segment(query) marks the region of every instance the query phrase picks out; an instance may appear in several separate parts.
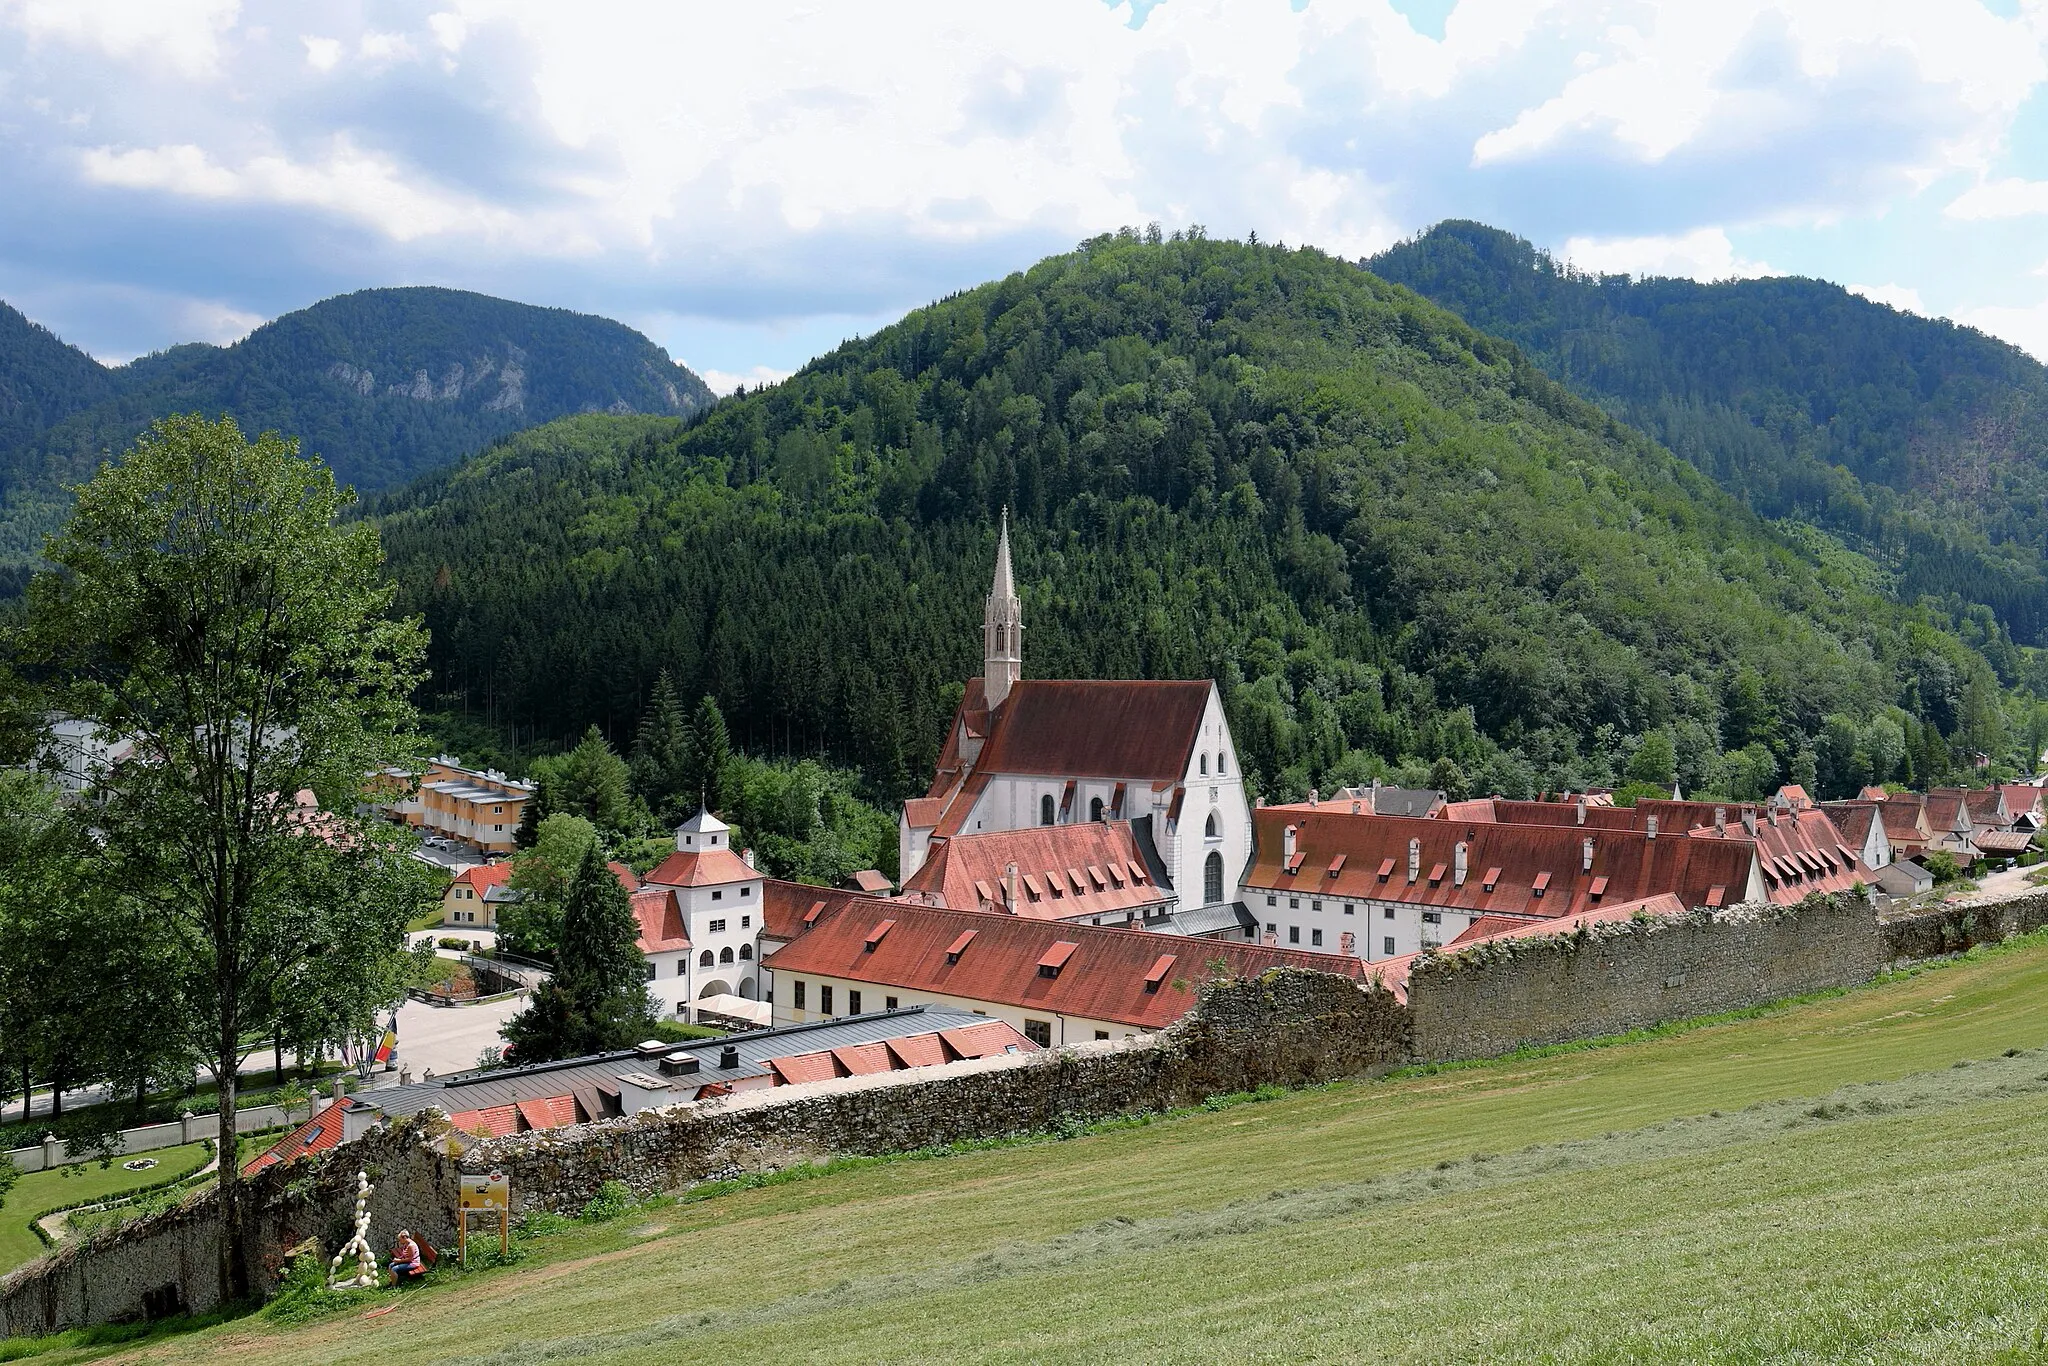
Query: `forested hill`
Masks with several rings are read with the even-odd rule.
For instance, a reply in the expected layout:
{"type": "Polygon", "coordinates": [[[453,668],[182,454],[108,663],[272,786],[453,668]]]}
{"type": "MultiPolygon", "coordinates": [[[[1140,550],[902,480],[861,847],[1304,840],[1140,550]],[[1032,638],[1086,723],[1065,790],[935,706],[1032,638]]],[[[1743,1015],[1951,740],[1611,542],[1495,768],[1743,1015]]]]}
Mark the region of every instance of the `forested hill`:
{"type": "Polygon", "coordinates": [[[2021,641],[2048,644],[2048,369],[2013,346],[1953,323],[1902,313],[1817,279],[1771,278],[1718,283],[1589,275],[1571,270],[1518,237],[1472,222],[1447,222],[1362,264],[1376,274],[1413,288],[1488,333],[1518,342],[1544,371],[1669,446],[1769,517],[1793,517],[1827,528],[1896,571],[1903,596],[1929,594],[1989,605],[2021,641]]]}
{"type": "Polygon", "coordinates": [[[334,298],[268,323],[234,346],[182,345],[120,367],[105,367],[0,305],[0,567],[34,556],[69,504],[62,487],[86,477],[108,451],[120,452],[152,419],[174,412],[232,413],[250,432],[273,428],[300,437],[304,450],[324,456],[342,480],[366,491],[382,489],[474,453],[507,432],[582,410],[686,414],[712,401],[705,384],[641,334],[607,319],[438,288],[372,289],[334,298]]]}
{"type": "MultiPolygon", "coordinates": [[[[1248,767],[1269,795],[1399,774],[1507,794],[1641,776],[1694,789],[1750,792],[1794,775],[1833,791],[1867,778],[1942,776],[1956,747],[2012,753],[2033,713],[1933,611],[1890,603],[1881,573],[1817,535],[1789,545],[1689,466],[1548,380],[1518,352],[1399,287],[1313,251],[1118,235],[933,306],[818,360],[790,380],[683,421],[578,417],[530,431],[373,505],[406,604],[430,623],[438,705],[534,740],[564,741],[593,720],[626,745],[659,669],[689,693],[715,693],[748,749],[836,753],[890,793],[925,780],[960,682],[976,672],[998,509],[1011,506],[1029,676],[1218,678],[1248,767]]],[[[1986,645],[2010,680],[2029,665],[2023,652],[1999,640],[1986,645]]]]}

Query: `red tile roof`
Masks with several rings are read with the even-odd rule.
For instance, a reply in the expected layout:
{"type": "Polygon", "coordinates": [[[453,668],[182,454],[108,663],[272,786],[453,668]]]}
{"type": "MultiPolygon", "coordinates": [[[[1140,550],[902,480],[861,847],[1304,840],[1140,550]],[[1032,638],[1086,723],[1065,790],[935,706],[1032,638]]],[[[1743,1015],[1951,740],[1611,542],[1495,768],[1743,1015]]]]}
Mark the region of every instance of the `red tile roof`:
{"type": "Polygon", "coordinates": [[[464,1132],[489,1137],[502,1137],[521,1131],[520,1117],[517,1104],[506,1104],[474,1110],[463,1111],[449,1116],[455,1128],[464,1132]]]}
{"type": "Polygon", "coordinates": [[[852,903],[887,906],[893,904],[886,899],[843,889],[833,889],[769,878],[764,880],[762,891],[762,934],[768,938],[785,940],[795,938],[808,928],[804,922],[814,906],[822,905],[828,910],[852,903]]]}
{"type": "Polygon", "coordinates": [[[855,872],[851,879],[855,885],[854,889],[871,895],[887,896],[893,891],[891,880],[877,869],[866,869],[855,872]]]}
{"type": "Polygon", "coordinates": [[[993,1020],[989,1023],[771,1059],[767,1064],[778,1085],[793,1085],[839,1077],[871,1075],[1011,1052],[1032,1052],[1038,1049],[1004,1021],[993,1020]]]}
{"type": "Polygon", "coordinates": [[[1245,885],[1260,892],[1328,899],[1393,902],[1468,912],[1557,917],[1593,907],[1593,881],[1603,878],[1602,901],[1628,902],[1665,892],[1677,893],[1687,905],[1701,905],[1714,884],[1736,889],[1738,898],[1749,886],[1754,847],[1746,843],[1687,840],[1678,832],[1656,838],[1632,830],[1450,822],[1437,818],[1385,817],[1331,810],[1308,813],[1265,808],[1253,813],[1258,851],[1245,885]],[[1284,827],[1295,825],[1297,850],[1311,855],[1302,873],[1286,874],[1281,856],[1284,827]],[[1437,862],[1448,863],[1452,873],[1434,884],[1421,876],[1437,862]],[[1332,878],[1322,869],[1339,852],[1349,855],[1344,870],[1332,878]],[[1461,885],[1455,874],[1461,843],[1467,871],[1461,885]],[[1585,840],[1593,843],[1592,867],[1585,867],[1585,840]],[[1383,882],[1377,873],[1391,860],[1394,865],[1383,882]]]}
{"type": "Polygon", "coordinates": [[[921,893],[950,908],[995,910],[1042,919],[1067,919],[1105,914],[1123,916],[1162,904],[1167,898],[1155,885],[1135,881],[1126,869],[1143,856],[1128,822],[1086,822],[957,836],[935,841],[925,863],[904,884],[905,893],[921,893]],[[1075,875],[1084,865],[1110,869],[1099,888],[1085,877],[1077,887],[1075,875]],[[1019,883],[1006,899],[1003,888],[1006,869],[1014,864],[1019,872],[1019,883]],[[984,885],[997,901],[991,902],[978,889],[984,885]]]}
{"type": "Polygon", "coordinates": [[[887,1041],[898,1068],[909,1068],[940,1065],[950,1060],[938,1033],[911,1036],[887,1041]]]}
{"type": "Polygon", "coordinates": [[[783,976],[810,974],[1150,1028],[1170,1024],[1194,1004],[1196,994],[1169,981],[1148,992],[1145,978],[1163,951],[1185,955],[1173,981],[1195,982],[1209,975],[1208,963],[1220,959],[1229,975],[1249,978],[1280,965],[1358,976],[1364,967],[1357,960],[1221,941],[1168,939],[1143,931],[1039,921],[1022,917],[922,907],[899,902],[878,908],[849,905],[824,914],[809,932],[766,957],[763,965],[783,976]],[[1062,940],[1078,945],[1054,977],[1040,974],[1039,962],[1062,940]],[[866,938],[884,915],[898,922],[872,953],[865,951],[866,938]]]}
{"type": "Polygon", "coordinates": [[[461,884],[472,889],[480,900],[489,888],[508,884],[514,871],[514,865],[508,860],[493,864],[474,866],[463,870],[453,878],[451,885],[461,884]]]}
{"type": "Polygon", "coordinates": [[[647,954],[685,949],[691,947],[685,919],[677,905],[673,888],[649,887],[634,893],[631,899],[632,909],[639,926],[637,944],[642,953],[647,954]]]}
{"type": "Polygon", "coordinates": [[[616,861],[608,861],[607,866],[613,873],[623,888],[630,893],[638,890],[641,885],[640,880],[626,864],[616,861]]]}
{"type": "Polygon", "coordinates": [[[1710,824],[1686,832],[1695,839],[1754,844],[1763,860],[1768,898],[1775,904],[1793,904],[1817,892],[1847,891],[1859,882],[1867,884],[1875,880],[1875,873],[1863,864],[1860,857],[1825,811],[1811,807],[1797,810],[1768,812],[1757,822],[1754,837],[1737,823],[1718,833],[1710,824]]]}
{"type": "Polygon", "coordinates": [[[339,1145],[343,1137],[345,1109],[356,1103],[345,1097],[314,1115],[265,1151],[244,1164],[242,1171],[245,1175],[261,1170],[276,1163],[288,1161],[304,1155],[326,1151],[339,1145]]]}
{"type": "Polygon", "coordinates": [[[841,1075],[831,1053],[824,1051],[768,1060],[768,1065],[778,1085],[793,1085],[828,1079],[841,1075]]]}
{"type": "Polygon", "coordinates": [[[671,854],[647,875],[646,883],[674,887],[722,885],[758,878],[762,875],[728,849],[717,848],[701,851],[678,851],[671,854]]]}
{"type": "Polygon", "coordinates": [[[516,1101],[520,1117],[529,1129],[546,1129],[570,1126],[579,1122],[576,1103],[572,1095],[564,1095],[516,1101]]]}
{"type": "Polygon", "coordinates": [[[1187,773],[1213,685],[1207,681],[1132,681],[1020,680],[994,714],[992,731],[973,768],[980,772],[1174,781],[1187,773]]]}
{"type": "Polygon", "coordinates": [[[964,1059],[998,1056],[1011,1052],[1036,1051],[1036,1046],[1023,1039],[1005,1021],[992,1022],[942,1031],[939,1036],[949,1051],[964,1059]]]}

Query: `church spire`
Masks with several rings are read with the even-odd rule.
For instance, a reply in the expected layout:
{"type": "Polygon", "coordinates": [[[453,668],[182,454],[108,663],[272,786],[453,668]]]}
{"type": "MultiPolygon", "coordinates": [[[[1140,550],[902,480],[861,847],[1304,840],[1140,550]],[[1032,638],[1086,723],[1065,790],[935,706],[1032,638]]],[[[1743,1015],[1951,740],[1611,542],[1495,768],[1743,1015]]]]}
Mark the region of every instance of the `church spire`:
{"type": "Polygon", "coordinates": [[[1020,602],[1015,592],[1005,508],[1003,512],[992,588],[985,605],[984,641],[985,645],[984,685],[987,705],[993,709],[1005,700],[1012,686],[1021,677],[1021,639],[1023,631],[1020,602]]]}

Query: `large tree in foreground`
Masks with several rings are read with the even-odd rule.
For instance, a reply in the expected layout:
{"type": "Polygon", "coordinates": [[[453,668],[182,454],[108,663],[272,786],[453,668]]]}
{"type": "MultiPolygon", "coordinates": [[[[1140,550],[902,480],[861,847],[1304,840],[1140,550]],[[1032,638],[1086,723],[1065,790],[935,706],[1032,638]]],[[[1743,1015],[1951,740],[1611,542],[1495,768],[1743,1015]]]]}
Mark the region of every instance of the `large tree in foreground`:
{"type": "Polygon", "coordinates": [[[278,1018],[281,994],[307,963],[332,954],[375,956],[396,950],[404,924],[384,873],[396,874],[394,845],[352,813],[370,770],[417,754],[409,696],[419,677],[426,638],[417,622],[393,620],[376,531],[364,523],[337,523],[352,495],[337,488],[329,470],[274,434],[247,442],[233,422],[186,416],[158,422],[119,465],[107,465],[79,493],[71,524],[45,548],[54,568],[33,581],[21,656],[52,679],[52,706],[135,741],[135,758],[105,777],[93,820],[103,833],[107,874],[136,897],[166,944],[218,1086],[222,1295],[245,1299],[251,1286],[236,1152],[237,1066],[278,1018]]]}

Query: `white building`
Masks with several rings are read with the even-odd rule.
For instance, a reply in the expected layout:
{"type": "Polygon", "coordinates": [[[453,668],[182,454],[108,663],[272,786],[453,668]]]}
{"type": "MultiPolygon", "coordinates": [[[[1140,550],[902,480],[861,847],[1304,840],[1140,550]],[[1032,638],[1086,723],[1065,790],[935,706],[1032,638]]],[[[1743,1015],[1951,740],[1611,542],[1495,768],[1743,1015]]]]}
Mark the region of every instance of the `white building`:
{"type": "Polygon", "coordinates": [[[648,874],[632,903],[641,928],[640,945],[651,967],[649,988],[663,1014],[689,1018],[698,1001],[726,995],[757,1002],[764,997],[756,947],[763,924],[764,877],[729,848],[730,828],[704,810],[676,831],[676,851],[648,874]]]}
{"type": "Polygon", "coordinates": [[[1022,679],[1022,612],[1014,584],[1005,519],[991,591],[985,604],[984,676],[970,680],[945,740],[928,796],[907,802],[899,826],[899,875],[907,887],[938,843],[958,836],[1093,821],[1129,821],[1184,930],[1233,916],[1236,888],[1251,855],[1251,819],[1229,726],[1213,681],[1051,681],[1022,679]]]}

